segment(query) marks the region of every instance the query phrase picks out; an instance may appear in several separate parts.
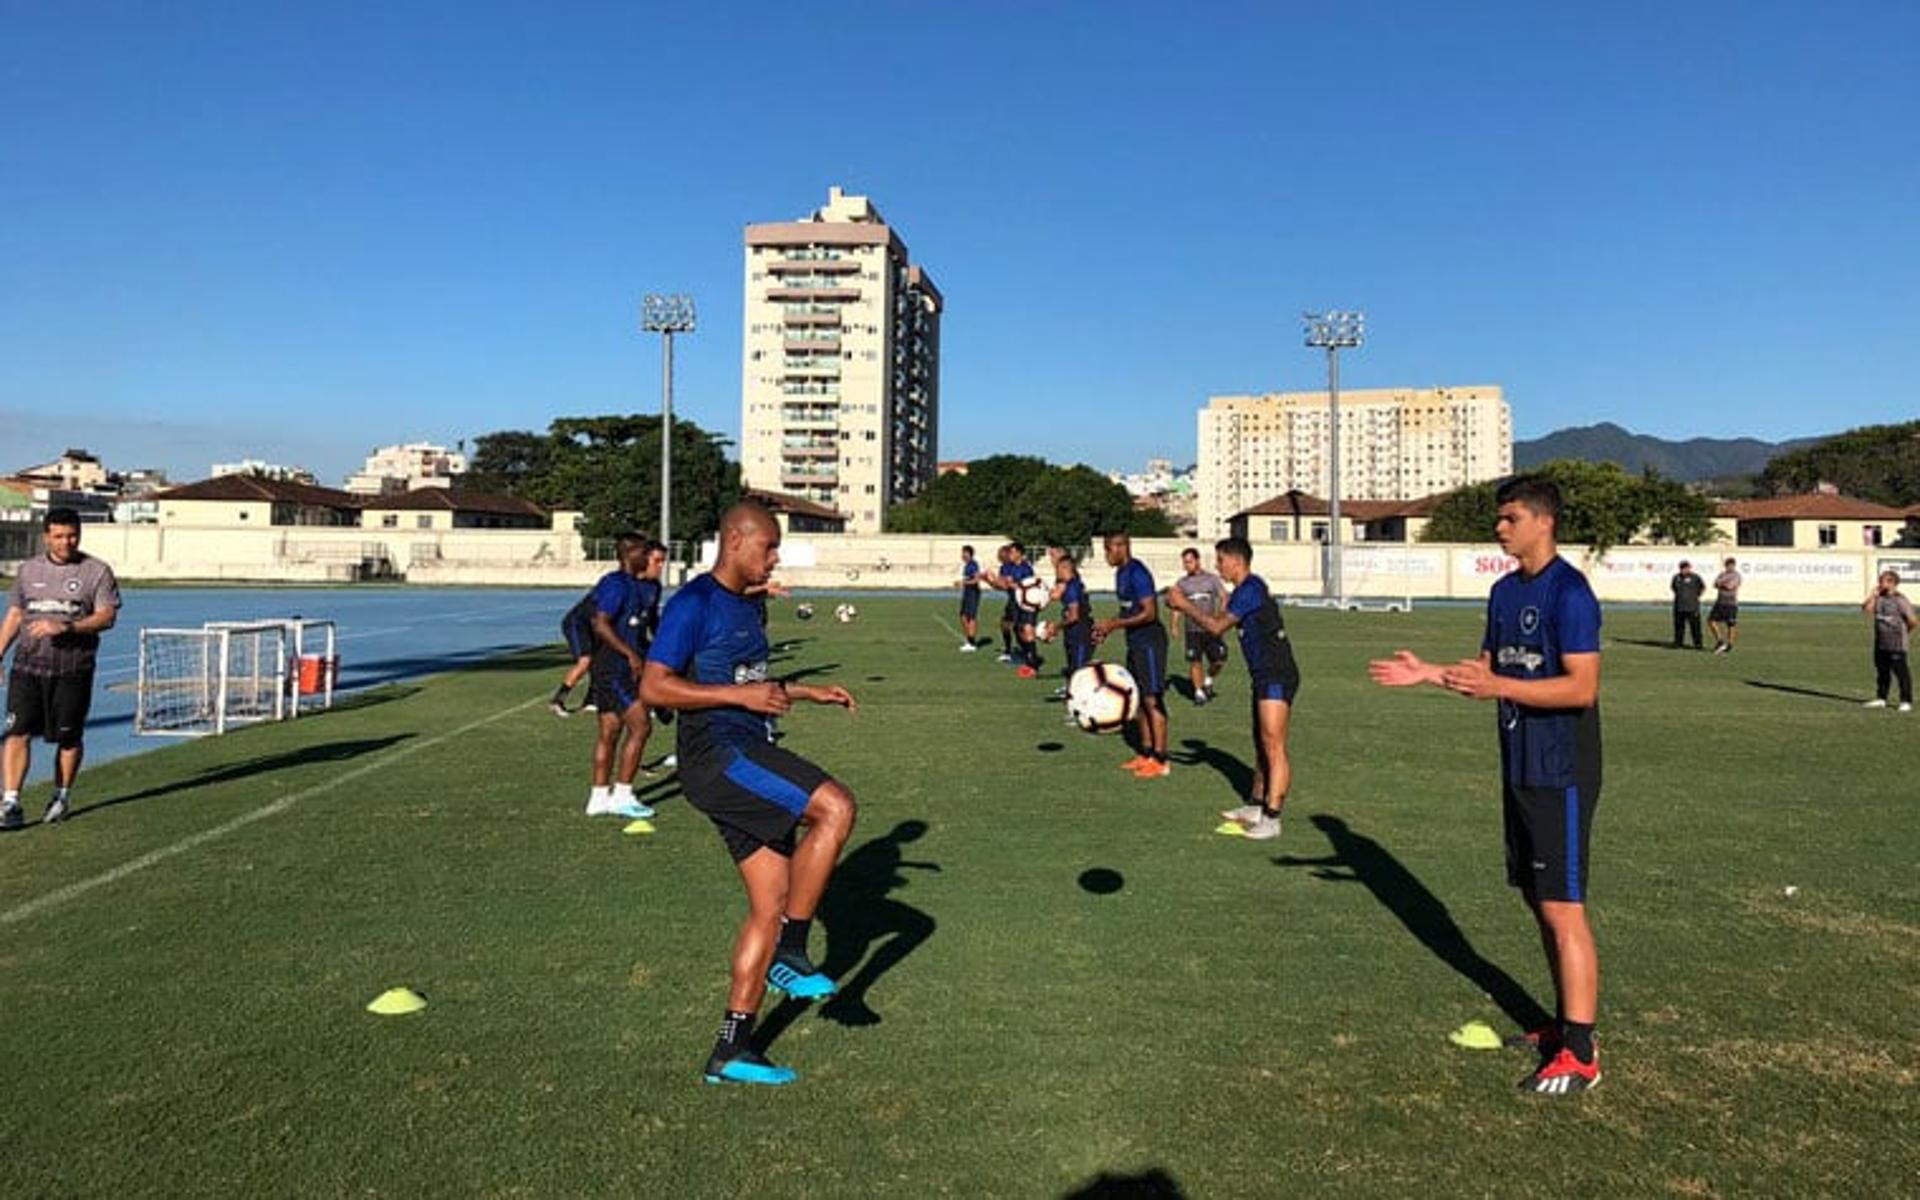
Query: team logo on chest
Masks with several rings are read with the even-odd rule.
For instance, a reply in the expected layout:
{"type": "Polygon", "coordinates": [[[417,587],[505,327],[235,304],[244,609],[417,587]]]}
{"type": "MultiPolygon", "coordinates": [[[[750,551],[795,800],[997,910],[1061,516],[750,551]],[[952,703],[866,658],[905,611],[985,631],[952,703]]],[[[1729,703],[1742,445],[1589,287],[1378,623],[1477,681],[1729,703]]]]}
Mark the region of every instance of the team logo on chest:
{"type": "Polygon", "coordinates": [[[1519,616],[1519,627],[1522,633],[1529,635],[1535,632],[1538,628],[1540,620],[1540,613],[1538,608],[1530,605],[1522,609],[1519,616]]]}
{"type": "Polygon", "coordinates": [[[69,577],[65,582],[65,590],[70,594],[77,595],[81,587],[81,581],[76,577],[69,577]]]}

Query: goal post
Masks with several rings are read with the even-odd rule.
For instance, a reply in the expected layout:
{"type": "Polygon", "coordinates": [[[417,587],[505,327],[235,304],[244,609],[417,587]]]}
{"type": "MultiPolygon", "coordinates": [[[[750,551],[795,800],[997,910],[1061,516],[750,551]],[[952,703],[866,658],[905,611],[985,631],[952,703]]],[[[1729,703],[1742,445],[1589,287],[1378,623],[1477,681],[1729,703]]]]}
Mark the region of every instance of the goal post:
{"type": "Polygon", "coordinates": [[[282,623],[224,624],[197,629],[153,628],[141,630],[134,721],[135,734],[154,736],[199,736],[222,734],[235,726],[283,719],[287,711],[288,635],[282,623]]]}

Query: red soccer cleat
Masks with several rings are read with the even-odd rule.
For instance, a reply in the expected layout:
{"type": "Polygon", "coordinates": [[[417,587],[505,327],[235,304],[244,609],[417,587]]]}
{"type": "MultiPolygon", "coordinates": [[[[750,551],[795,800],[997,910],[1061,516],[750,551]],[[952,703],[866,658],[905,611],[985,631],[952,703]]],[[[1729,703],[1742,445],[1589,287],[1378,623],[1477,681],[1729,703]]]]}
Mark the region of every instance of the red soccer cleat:
{"type": "Polygon", "coordinates": [[[1552,1096],[1565,1096],[1583,1092],[1597,1086],[1601,1079],[1597,1048],[1592,1062],[1582,1064],[1570,1050],[1563,1048],[1531,1075],[1520,1082],[1520,1089],[1534,1094],[1552,1096]]]}

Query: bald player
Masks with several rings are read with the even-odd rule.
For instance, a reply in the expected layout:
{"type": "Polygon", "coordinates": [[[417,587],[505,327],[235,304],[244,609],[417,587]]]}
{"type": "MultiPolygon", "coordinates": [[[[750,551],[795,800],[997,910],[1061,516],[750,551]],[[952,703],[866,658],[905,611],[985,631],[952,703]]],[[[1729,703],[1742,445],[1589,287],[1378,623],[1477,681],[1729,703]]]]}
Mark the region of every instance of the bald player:
{"type": "Polygon", "coordinates": [[[790,1084],[796,1072],[771,1064],[750,1042],[753,1024],[769,982],[797,1000],[823,999],[835,994],[835,982],[812,965],[806,942],[817,906],[856,819],[855,797],[820,768],[772,742],[773,722],[797,701],[855,707],[854,699],[843,686],[791,683],[769,678],[769,646],[753,593],[765,587],[779,558],[780,528],[766,508],[740,502],[723,515],[715,567],[684,585],[667,605],[647,656],[640,690],[645,705],[678,711],[678,773],[688,801],[712,820],[735,862],[750,906],[734,945],[728,1003],[718,1040],[703,1070],[707,1083],[790,1084]]]}

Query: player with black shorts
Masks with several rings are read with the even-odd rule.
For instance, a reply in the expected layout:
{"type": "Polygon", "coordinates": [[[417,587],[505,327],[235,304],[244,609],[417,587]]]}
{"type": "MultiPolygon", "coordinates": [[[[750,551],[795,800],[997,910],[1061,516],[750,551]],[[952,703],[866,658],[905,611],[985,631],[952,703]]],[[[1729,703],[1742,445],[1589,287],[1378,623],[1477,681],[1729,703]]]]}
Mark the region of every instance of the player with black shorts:
{"type": "Polygon", "coordinates": [[[1218,574],[1233,590],[1223,612],[1209,613],[1189,592],[1177,586],[1167,589],[1168,604],[1193,626],[1214,637],[1223,637],[1231,629],[1238,628],[1243,658],[1250,677],[1252,729],[1257,768],[1247,803],[1220,814],[1231,824],[1221,827],[1225,833],[1241,832],[1251,840],[1277,839],[1281,831],[1281,817],[1292,781],[1287,742],[1290,720],[1300,687],[1300,675],[1279,607],[1263,578],[1251,572],[1252,547],[1245,539],[1233,537],[1215,543],[1218,574]]]}
{"type": "Polygon", "coordinates": [[[1092,636],[1096,646],[1117,629],[1126,631],[1126,667],[1140,688],[1140,704],[1136,724],[1139,747],[1135,758],[1121,765],[1143,779],[1170,776],[1171,768],[1167,758],[1167,718],[1164,705],[1168,640],[1165,626],[1159,621],[1159,607],[1153,577],[1147,566],[1132,557],[1130,536],[1119,532],[1104,539],[1105,560],[1116,569],[1116,594],[1122,606],[1119,616],[1096,621],[1092,636]]]}
{"type": "MultiPolygon", "coordinates": [[[[1061,621],[1048,637],[1059,636],[1064,643],[1065,651],[1064,676],[1069,682],[1074,673],[1092,661],[1094,650],[1091,605],[1084,581],[1079,574],[1077,560],[1071,555],[1064,552],[1053,559],[1056,582],[1053,592],[1062,608],[1061,621]]],[[[1063,686],[1055,692],[1055,698],[1065,700],[1067,688],[1063,686]]]]}
{"type": "Polygon", "coordinates": [[[984,577],[985,582],[1007,593],[1006,615],[1003,619],[1003,633],[1010,627],[1015,649],[1011,655],[1002,655],[1000,660],[1017,664],[1017,674],[1023,678],[1033,678],[1037,673],[1039,662],[1035,634],[1036,612],[1027,609],[1018,602],[1021,585],[1035,577],[1035,571],[1020,542],[1012,542],[1003,548],[1002,564],[997,571],[984,577]]]}
{"type": "Polygon", "coordinates": [[[981,592],[980,580],[981,568],[976,560],[973,546],[969,544],[961,547],[962,563],[962,575],[956,582],[961,591],[959,613],[964,640],[960,647],[961,652],[977,652],[977,621],[981,592]]]}
{"type": "Polygon", "coordinates": [[[1520,1085],[1529,1092],[1557,1097],[1585,1091],[1601,1080],[1594,1035],[1598,990],[1597,952],[1586,912],[1592,822],[1601,786],[1600,675],[1600,607],[1584,575],[1557,554],[1555,532],[1561,505],[1558,488],[1549,480],[1519,476],[1497,490],[1499,543],[1521,565],[1495,583],[1488,602],[1486,628],[1479,657],[1447,667],[1425,663],[1406,650],[1369,666],[1375,682],[1394,687],[1433,684],[1470,698],[1495,700],[1501,748],[1508,881],[1519,889],[1538,925],[1558,995],[1558,1023],[1512,1040],[1538,1049],[1541,1066],[1520,1085]]]}
{"type": "Polygon", "coordinates": [[[590,590],[567,611],[560,624],[563,639],[574,661],[550,700],[549,709],[556,717],[566,717],[573,714],[565,705],[571,692],[590,671],[595,642],[592,631],[592,615],[595,610],[595,593],[590,590]]]}
{"type": "Polygon", "coordinates": [[[31,738],[39,736],[56,747],[54,793],[42,820],[49,825],[65,818],[84,753],[84,727],[89,712],[100,634],[114,625],[122,602],[114,574],[105,562],[80,551],[81,524],[76,510],[57,506],[43,518],[43,555],[21,562],[0,625],[0,659],[13,647],[13,662],[8,677],[4,743],[0,750],[0,774],[4,774],[4,794],[0,796],[0,829],[17,830],[26,823],[19,796],[31,765],[31,738]]]}
{"type": "Polygon", "coordinates": [[[637,533],[627,533],[617,540],[621,569],[605,574],[596,586],[590,624],[595,641],[590,670],[589,700],[599,715],[592,758],[592,784],[585,812],[590,816],[613,815],[633,820],[653,817],[653,809],[639,801],[632,790],[651,730],[650,715],[639,697],[639,682],[649,641],[659,621],[660,577],[666,549],[637,533]]]}
{"type": "MultiPolygon", "coordinates": [[[[1193,702],[1197,707],[1214,699],[1214,679],[1223,670],[1227,660],[1227,646],[1223,637],[1212,633],[1207,625],[1184,617],[1184,610],[1176,607],[1176,612],[1182,616],[1185,657],[1188,666],[1193,702]]],[[[1227,606],[1227,588],[1220,574],[1203,570],[1198,549],[1187,548],[1181,554],[1183,574],[1175,580],[1173,591],[1178,591],[1197,613],[1216,616],[1223,614],[1227,606]]]]}
{"type": "Polygon", "coordinates": [[[772,742],[772,721],[799,700],[854,708],[854,700],[844,687],[769,679],[769,645],[750,591],[766,583],[778,559],[780,528],[766,508],[741,502],[723,515],[715,567],[680,588],[666,608],[648,655],[641,691],[648,706],[680,711],[678,735],[679,777],[689,803],[709,817],[732,855],[750,905],[734,946],[728,1004],[720,1035],[703,1071],[706,1081],[777,1085],[794,1081],[794,1071],[770,1063],[750,1044],[751,1028],[769,983],[799,1000],[824,999],[836,992],[834,981],[814,967],[806,948],[812,919],[856,818],[853,795],[822,769],[772,742]]]}

